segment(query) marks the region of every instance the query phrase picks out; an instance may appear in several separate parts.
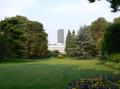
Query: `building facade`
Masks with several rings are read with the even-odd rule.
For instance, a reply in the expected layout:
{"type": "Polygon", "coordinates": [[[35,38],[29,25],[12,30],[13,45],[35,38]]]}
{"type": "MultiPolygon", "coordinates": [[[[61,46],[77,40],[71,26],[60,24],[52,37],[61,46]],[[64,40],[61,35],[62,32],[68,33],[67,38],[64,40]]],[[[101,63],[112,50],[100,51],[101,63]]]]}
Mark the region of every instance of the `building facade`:
{"type": "Polygon", "coordinates": [[[59,29],[57,32],[57,42],[60,43],[64,44],[64,29],[59,29]]]}
{"type": "Polygon", "coordinates": [[[65,50],[64,38],[64,29],[59,29],[57,32],[57,43],[55,44],[48,44],[48,50],[53,51],[57,50],[61,53],[64,54],[65,52],[64,48],[65,50]]]}
{"type": "Polygon", "coordinates": [[[65,45],[63,44],[48,44],[48,50],[53,51],[58,50],[59,52],[64,54],[65,53],[64,48],[65,50],[65,45]]]}

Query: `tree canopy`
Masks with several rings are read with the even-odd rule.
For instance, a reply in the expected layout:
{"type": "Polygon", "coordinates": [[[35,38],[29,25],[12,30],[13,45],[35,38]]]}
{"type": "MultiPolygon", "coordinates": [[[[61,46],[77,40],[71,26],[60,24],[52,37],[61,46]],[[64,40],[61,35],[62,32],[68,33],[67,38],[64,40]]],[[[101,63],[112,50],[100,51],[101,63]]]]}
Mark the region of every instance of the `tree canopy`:
{"type": "MultiPolygon", "coordinates": [[[[120,11],[120,0],[105,0],[108,1],[110,4],[111,9],[112,7],[112,12],[115,12],[120,11]]],[[[98,0],[87,0],[92,3],[98,0]]],[[[99,0],[97,1],[102,1],[100,0],[99,0]]]]}
{"type": "Polygon", "coordinates": [[[45,31],[44,30],[42,23],[35,21],[31,21],[26,18],[27,17],[21,16],[17,16],[13,17],[9,17],[4,19],[5,20],[0,21],[0,57],[3,58],[8,58],[12,57],[16,58],[17,56],[17,58],[26,57],[38,56],[42,56],[46,55],[47,51],[47,35],[45,31]]]}
{"type": "Polygon", "coordinates": [[[105,52],[109,55],[115,53],[120,53],[120,18],[115,18],[113,24],[110,25],[107,29],[104,36],[103,43],[104,44],[102,49],[104,50],[101,50],[105,52]]]}
{"type": "Polygon", "coordinates": [[[101,40],[103,37],[106,29],[108,25],[108,23],[106,19],[102,17],[98,18],[97,20],[93,21],[91,25],[89,26],[89,30],[93,40],[94,40],[96,52],[95,51],[97,57],[97,54],[98,56],[100,44],[101,40]]]}
{"type": "Polygon", "coordinates": [[[69,55],[70,57],[71,53],[74,43],[74,39],[75,31],[73,30],[72,34],[69,29],[68,32],[66,39],[66,45],[65,50],[68,57],[69,55]]]}
{"type": "Polygon", "coordinates": [[[71,33],[69,29],[68,34],[66,38],[66,54],[71,57],[90,57],[94,55],[94,51],[95,45],[90,33],[87,26],[83,26],[85,27],[80,27],[80,28],[77,34],[76,35],[74,29],[72,33],[71,33]]]}

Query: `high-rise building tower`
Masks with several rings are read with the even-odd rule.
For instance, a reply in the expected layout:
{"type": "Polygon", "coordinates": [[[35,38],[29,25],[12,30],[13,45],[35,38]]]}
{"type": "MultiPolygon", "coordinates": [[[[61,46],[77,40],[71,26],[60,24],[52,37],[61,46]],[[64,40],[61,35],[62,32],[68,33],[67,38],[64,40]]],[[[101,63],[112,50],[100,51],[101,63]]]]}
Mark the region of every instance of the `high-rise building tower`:
{"type": "Polygon", "coordinates": [[[60,43],[64,43],[64,29],[59,29],[57,32],[57,42],[60,43]]]}

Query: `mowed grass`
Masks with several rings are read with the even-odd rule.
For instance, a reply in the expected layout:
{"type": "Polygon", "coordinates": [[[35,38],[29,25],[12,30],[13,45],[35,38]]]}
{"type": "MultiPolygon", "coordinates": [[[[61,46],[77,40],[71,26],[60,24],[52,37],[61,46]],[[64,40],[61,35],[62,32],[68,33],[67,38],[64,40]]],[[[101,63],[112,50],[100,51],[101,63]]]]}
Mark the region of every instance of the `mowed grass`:
{"type": "Polygon", "coordinates": [[[89,77],[113,73],[117,73],[120,71],[103,65],[97,60],[81,60],[69,59],[65,59],[49,58],[51,59],[34,60],[26,62],[16,63],[0,63],[0,89],[66,89],[66,85],[69,81],[70,82],[75,79],[85,78],[89,78],[89,77]]]}

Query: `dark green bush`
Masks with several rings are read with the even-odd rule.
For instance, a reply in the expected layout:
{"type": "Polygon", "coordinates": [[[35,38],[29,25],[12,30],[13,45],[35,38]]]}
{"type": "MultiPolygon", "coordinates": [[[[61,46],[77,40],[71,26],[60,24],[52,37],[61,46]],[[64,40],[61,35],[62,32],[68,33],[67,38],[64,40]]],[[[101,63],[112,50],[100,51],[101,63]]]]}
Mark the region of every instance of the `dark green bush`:
{"type": "Polygon", "coordinates": [[[59,54],[57,57],[58,59],[62,59],[66,58],[66,55],[64,54],[59,54]]]}
{"type": "Polygon", "coordinates": [[[61,53],[57,50],[53,50],[55,51],[51,51],[51,53],[53,57],[56,57],[61,53]]]}
{"type": "Polygon", "coordinates": [[[120,54],[112,54],[107,58],[110,60],[114,62],[118,62],[116,63],[120,62],[120,54]]]}

